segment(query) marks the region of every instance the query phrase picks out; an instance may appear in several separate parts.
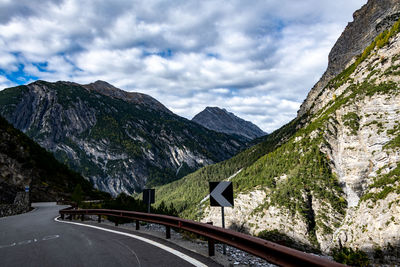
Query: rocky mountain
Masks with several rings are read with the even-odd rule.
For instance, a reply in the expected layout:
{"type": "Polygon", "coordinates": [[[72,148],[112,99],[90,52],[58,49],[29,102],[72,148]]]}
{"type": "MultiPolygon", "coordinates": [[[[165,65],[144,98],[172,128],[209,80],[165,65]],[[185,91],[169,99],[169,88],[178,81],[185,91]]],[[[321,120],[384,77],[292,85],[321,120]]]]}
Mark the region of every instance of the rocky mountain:
{"type": "Polygon", "coordinates": [[[218,132],[241,136],[250,140],[266,135],[261,129],[252,123],[248,121],[242,119],[229,112],[225,109],[221,109],[217,107],[206,107],[205,109],[193,117],[191,120],[207,128],[218,132]]]}
{"type": "Polygon", "coordinates": [[[86,85],[81,85],[69,82],[61,82],[51,83],[43,81],[37,81],[31,84],[7,89],[0,91],[0,113],[11,123],[49,151],[53,152],[56,158],[87,178],[99,189],[115,195],[122,192],[130,194],[141,190],[146,186],[165,183],[179,178],[199,168],[231,157],[244,147],[245,139],[212,131],[172,113],[156,100],[147,95],[125,92],[101,81],[86,85]]]}
{"type": "Polygon", "coordinates": [[[374,40],[377,35],[390,28],[400,17],[400,6],[398,0],[374,0],[369,2],[353,14],[353,22],[349,23],[333,47],[329,54],[329,60],[327,69],[321,78],[310,91],[306,99],[302,104],[298,112],[299,118],[309,111],[312,112],[311,107],[314,103],[319,101],[319,95],[326,86],[328,82],[344,70],[350,64],[354,61],[356,56],[360,55],[369,44],[374,40]]]}
{"type": "Polygon", "coordinates": [[[347,253],[345,257],[356,258],[366,252],[371,262],[378,264],[400,264],[400,63],[400,20],[395,22],[400,5],[399,1],[371,0],[355,14],[353,22],[348,25],[329,56],[336,53],[335,58],[349,58],[336,66],[337,75],[325,81],[325,85],[319,88],[321,81],[312,90],[302,107],[297,118],[264,138],[263,142],[244,151],[229,160],[203,168],[179,180],[157,189],[158,201],[171,200],[184,216],[220,224],[220,209],[208,207],[208,181],[230,180],[234,183],[235,199],[235,208],[225,208],[226,224],[233,228],[307,250],[317,250],[325,254],[347,253]],[[362,47],[354,50],[351,41],[355,37],[354,44],[362,47]],[[363,25],[361,16],[369,19],[363,25]],[[358,55],[353,54],[358,49],[362,49],[358,55]],[[347,65],[340,71],[339,65],[347,65]],[[373,34],[367,29],[375,29],[373,34]],[[350,36],[359,33],[358,37],[350,36]]]}
{"type": "Polygon", "coordinates": [[[104,196],[104,194],[94,191],[91,184],[80,175],[70,170],[64,165],[58,162],[51,153],[42,148],[20,131],[16,129],[5,120],[4,118],[0,117],[0,203],[13,203],[15,197],[17,193],[25,190],[25,186],[30,186],[30,197],[31,201],[54,201],[64,199],[70,199],[72,193],[76,186],[80,184],[86,196],[96,198],[104,196]]]}

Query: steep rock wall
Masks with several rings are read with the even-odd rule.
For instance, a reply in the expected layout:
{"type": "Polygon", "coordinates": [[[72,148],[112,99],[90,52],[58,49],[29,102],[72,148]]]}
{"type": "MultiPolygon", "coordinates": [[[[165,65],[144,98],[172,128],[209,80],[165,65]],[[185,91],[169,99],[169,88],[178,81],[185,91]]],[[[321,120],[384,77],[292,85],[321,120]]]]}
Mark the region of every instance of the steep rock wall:
{"type": "Polygon", "coordinates": [[[298,116],[300,117],[309,111],[313,114],[317,108],[311,109],[314,104],[319,101],[319,95],[324,89],[328,82],[346,68],[351,62],[353,58],[361,53],[374,39],[378,34],[391,27],[400,17],[400,2],[397,0],[370,0],[367,4],[353,14],[353,22],[349,23],[333,47],[329,55],[328,68],[321,78],[310,91],[306,99],[302,104],[298,112],[298,116]]]}

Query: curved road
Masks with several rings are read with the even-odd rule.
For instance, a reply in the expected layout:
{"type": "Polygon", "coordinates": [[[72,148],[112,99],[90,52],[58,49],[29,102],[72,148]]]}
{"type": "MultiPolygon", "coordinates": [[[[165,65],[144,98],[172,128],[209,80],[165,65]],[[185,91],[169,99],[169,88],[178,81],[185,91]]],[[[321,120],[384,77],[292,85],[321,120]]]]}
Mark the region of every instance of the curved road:
{"type": "MultiPolygon", "coordinates": [[[[37,203],[32,205],[37,209],[28,213],[8,217],[0,218],[0,266],[7,266],[220,266],[209,259],[186,250],[175,246],[173,250],[178,253],[174,254],[138,239],[114,233],[83,226],[58,222],[54,220],[62,206],[57,206],[52,203],[37,203]],[[186,254],[180,257],[176,255],[182,254],[186,254]]],[[[133,232],[124,231],[114,227],[110,227],[114,230],[136,234],[133,232]]]]}

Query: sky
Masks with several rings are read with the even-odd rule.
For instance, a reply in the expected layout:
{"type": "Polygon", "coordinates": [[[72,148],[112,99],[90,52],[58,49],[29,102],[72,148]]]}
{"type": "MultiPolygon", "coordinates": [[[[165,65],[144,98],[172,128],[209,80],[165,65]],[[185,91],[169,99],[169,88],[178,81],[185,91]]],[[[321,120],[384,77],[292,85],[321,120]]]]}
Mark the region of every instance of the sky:
{"type": "Polygon", "coordinates": [[[106,81],[123,90],[145,93],[154,97],[175,113],[189,119],[208,106],[219,106],[246,120],[253,122],[266,132],[271,132],[295,118],[298,109],[310,90],[326,69],[330,50],[352,17],[353,12],[365,4],[368,0],[237,0],[194,1],[124,0],[0,0],[0,90],[12,86],[29,83],[39,79],[49,81],[70,81],[85,84],[100,80],[106,81]]]}

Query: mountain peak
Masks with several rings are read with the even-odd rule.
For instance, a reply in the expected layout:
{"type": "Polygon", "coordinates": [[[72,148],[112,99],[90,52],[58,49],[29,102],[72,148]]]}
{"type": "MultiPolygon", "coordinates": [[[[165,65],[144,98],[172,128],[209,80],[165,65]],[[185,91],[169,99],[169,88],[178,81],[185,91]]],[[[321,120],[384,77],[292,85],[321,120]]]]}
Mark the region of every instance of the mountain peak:
{"type": "Polygon", "coordinates": [[[91,83],[92,85],[97,87],[99,88],[103,88],[114,89],[119,90],[119,89],[107,82],[102,80],[98,80],[93,83],[91,83]]]}
{"type": "Polygon", "coordinates": [[[214,107],[207,106],[205,109],[207,111],[218,111],[216,112],[221,111],[223,111],[227,113],[229,112],[224,108],[214,107]]]}
{"type": "Polygon", "coordinates": [[[259,127],[248,121],[242,119],[238,117],[232,113],[223,108],[215,107],[211,107],[207,106],[202,112],[193,117],[192,121],[193,121],[209,129],[219,132],[238,135],[246,138],[247,139],[253,139],[265,135],[266,133],[262,131],[259,127]]]}
{"type": "Polygon", "coordinates": [[[166,112],[171,114],[172,112],[168,109],[162,104],[151,96],[145,94],[134,92],[128,92],[120,89],[116,87],[105,81],[98,80],[93,83],[82,85],[85,88],[90,91],[94,91],[107,96],[120,99],[132,103],[147,106],[155,110],[166,112]]]}
{"type": "Polygon", "coordinates": [[[324,74],[311,90],[298,111],[298,117],[300,117],[308,112],[312,114],[317,111],[314,104],[326,86],[329,81],[345,69],[353,61],[355,57],[361,54],[364,50],[378,35],[391,27],[400,17],[400,6],[398,0],[370,0],[361,8],[353,13],[354,20],[348,24],[335,44],[329,54],[328,66],[324,74]]]}

